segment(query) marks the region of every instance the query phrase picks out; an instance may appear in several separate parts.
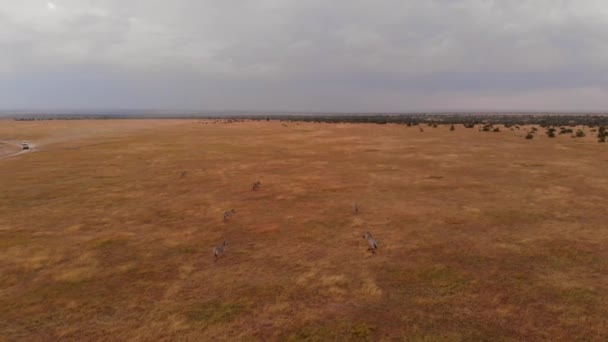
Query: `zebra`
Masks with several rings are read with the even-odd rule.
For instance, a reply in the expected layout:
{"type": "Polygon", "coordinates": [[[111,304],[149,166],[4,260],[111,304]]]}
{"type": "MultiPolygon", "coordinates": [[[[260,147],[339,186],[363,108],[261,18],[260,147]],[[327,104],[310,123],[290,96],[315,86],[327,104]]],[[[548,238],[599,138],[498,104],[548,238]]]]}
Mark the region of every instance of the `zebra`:
{"type": "Polygon", "coordinates": [[[224,221],[226,221],[230,219],[232,215],[233,215],[237,212],[233,209],[229,210],[231,211],[225,211],[224,214],[224,221]]]}
{"type": "Polygon", "coordinates": [[[260,181],[255,181],[257,182],[253,183],[252,190],[253,191],[258,191],[262,184],[260,181]]]}
{"type": "Polygon", "coordinates": [[[216,260],[223,254],[227,244],[226,240],[224,240],[222,244],[219,246],[215,247],[213,251],[214,253],[214,261],[218,261],[216,260]]]}
{"type": "Polygon", "coordinates": [[[369,246],[368,250],[371,250],[372,254],[374,254],[378,247],[377,244],[377,242],[369,232],[364,232],[366,233],[362,236],[367,240],[369,246]]]}

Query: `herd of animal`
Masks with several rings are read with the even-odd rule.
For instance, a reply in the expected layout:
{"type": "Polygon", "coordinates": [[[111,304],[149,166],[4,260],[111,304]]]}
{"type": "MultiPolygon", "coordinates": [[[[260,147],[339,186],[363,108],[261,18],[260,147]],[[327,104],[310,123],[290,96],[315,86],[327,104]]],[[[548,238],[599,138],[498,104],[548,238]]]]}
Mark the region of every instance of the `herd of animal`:
{"type": "MultiPolygon", "coordinates": [[[[374,254],[378,248],[378,244],[377,242],[370,232],[365,232],[362,237],[367,240],[368,246],[368,251],[371,251],[372,254],[374,254]]],[[[224,240],[221,245],[217,246],[213,249],[214,260],[216,261],[224,254],[228,241],[224,240]]],[[[225,222],[230,220],[236,213],[236,209],[230,209],[232,210],[224,211],[223,218],[225,222]]],[[[258,191],[261,187],[262,183],[259,181],[254,182],[252,187],[252,191],[258,191]]],[[[353,208],[353,213],[358,214],[360,210],[358,203],[354,203],[353,208]]]]}

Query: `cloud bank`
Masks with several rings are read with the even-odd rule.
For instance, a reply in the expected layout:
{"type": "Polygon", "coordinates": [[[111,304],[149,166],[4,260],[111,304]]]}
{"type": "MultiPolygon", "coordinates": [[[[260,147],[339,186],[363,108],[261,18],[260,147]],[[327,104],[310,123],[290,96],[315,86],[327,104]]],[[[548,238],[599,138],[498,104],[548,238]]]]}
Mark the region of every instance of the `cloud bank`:
{"type": "Polygon", "coordinates": [[[52,1],[20,0],[0,5],[0,109],[101,109],[142,108],[191,110],[356,111],[464,111],[468,110],[523,111],[608,111],[608,2],[601,0],[531,0],[527,1],[451,0],[410,1],[384,0],[305,1],[287,0],[173,0],[62,0],[52,1]]]}

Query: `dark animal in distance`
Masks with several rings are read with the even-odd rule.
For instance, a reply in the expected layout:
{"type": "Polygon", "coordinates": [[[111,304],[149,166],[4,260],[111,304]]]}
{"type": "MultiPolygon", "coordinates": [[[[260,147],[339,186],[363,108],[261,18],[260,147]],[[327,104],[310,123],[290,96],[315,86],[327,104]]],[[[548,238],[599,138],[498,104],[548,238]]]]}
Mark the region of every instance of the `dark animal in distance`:
{"type": "Polygon", "coordinates": [[[253,182],[252,191],[256,191],[259,190],[262,184],[260,181],[256,181],[254,184],[253,182]]]}
{"type": "Polygon", "coordinates": [[[369,248],[367,249],[369,250],[374,254],[378,247],[377,244],[377,242],[369,232],[364,232],[366,233],[362,236],[367,240],[369,248]]]}
{"type": "Polygon", "coordinates": [[[226,211],[224,212],[224,216],[223,216],[225,221],[229,220],[231,217],[231,216],[235,214],[237,212],[233,209],[232,209],[228,211],[226,211]]]}
{"type": "Polygon", "coordinates": [[[214,253],[214,261],[218,261],[216,260],[224,253],[227,243],[225,239],[222,244],[219,246],[215,247],[213,251],[214,253]]]}

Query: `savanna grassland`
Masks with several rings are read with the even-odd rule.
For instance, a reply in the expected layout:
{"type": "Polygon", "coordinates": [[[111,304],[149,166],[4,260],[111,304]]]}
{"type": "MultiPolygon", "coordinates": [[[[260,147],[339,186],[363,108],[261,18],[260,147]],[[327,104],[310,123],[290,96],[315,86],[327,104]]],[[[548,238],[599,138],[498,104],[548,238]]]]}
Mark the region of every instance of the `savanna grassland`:
{"type": "Polygon", "coordinates": [[[26,140],[36,144],[35,151],[0,160],[0,341],[89,340],[410,340],[414,341],[463,340],[604,340],[608,339],[608,144],[600,144],[592,134],[576,139],[564,134],[550,139],[540,130],[532,140],[524,140],[525,130],[490,132],[441,125],[437,128],[399,125],[256,122],[218,123],[202,120],[96,120],[19,122],[0,120],[0,153],[14,153],[11,142],[26,140]],[[368,251],[363,232],[371,231],[380,248],[374,256],[368,251]],[[225,254],[215,263],[212,250],[225,239],[229,242],[225,254]],[[235,208],[236,215],[224,222],[223,212],[235,208]],[[261,180],[260,191],[251,191],[251,183],[261,180]],[[353,215],[352,205],[359,202],[360,212],[353,215]]]}

